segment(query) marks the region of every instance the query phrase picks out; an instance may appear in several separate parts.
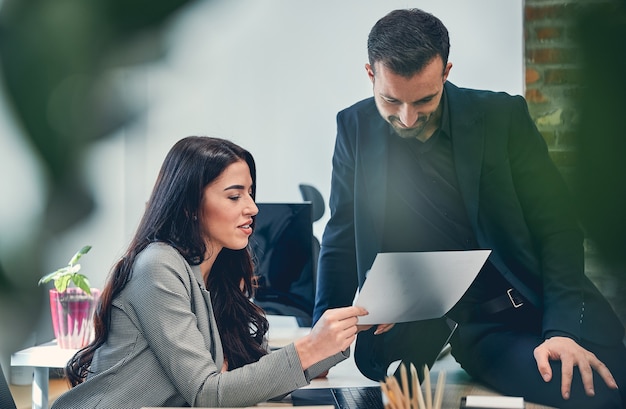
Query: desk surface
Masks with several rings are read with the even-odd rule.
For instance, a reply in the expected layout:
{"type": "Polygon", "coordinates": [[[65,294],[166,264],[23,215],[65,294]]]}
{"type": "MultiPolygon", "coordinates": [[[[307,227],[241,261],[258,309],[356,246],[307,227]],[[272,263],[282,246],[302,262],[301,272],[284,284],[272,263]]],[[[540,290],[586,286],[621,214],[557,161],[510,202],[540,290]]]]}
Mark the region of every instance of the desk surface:
{"type": "Polygon", "coordinates": [[[58,346],[56,341],[54,340],[47,343],[25,349],[17,352],[11,355],[11,366],[28,366],[35,367],[58,368],[64,368],[71,357],[76,353],[76,349],[63,349],[58,346]]]}
{"type": "MultiPolygon", "coordinates": [[[[446,371],[446,385],[441,409],[458,409],[462,396],[473,395],[500,396],[497,392],[474,382],[455,360],[451,354],[447,353],[437,360],[430,372],[431,380],[431,386],[433,394],[440,370],[446,371]]],[[[378,383],[367,378],[361,374],[352,357],[343,361],[331,369],[327,377],[322,379],[314,379],[306,388],[323,388],[370,385],[378,385],[378,383]]],[[[274,345],[273,341],[278,343],[286,342],[289,337],[293,340],[295,336],[303,336],[309,329],[282,329],[278,327],[270,337],[270,343],[274,345]]],[[[550,407],[526,402],[526,409],[551,409],[550,407]]],[[[291,406],[290,402],[286,402],[277,407],[291,406]]],[[[317,409],[322,408],[317,405],[317,409]]]]}
{"type": "MultiPolygon", "coordinates": [[[[434,389],[440,369],[446,371],[446,385],[442,409],[455,409],[459,407],[461,397],[467,395],[498,395],[496,392],[472,382],[471,378],[463,371],[451,355],[447,354],[436,362],[431,371],[431,384],[434,389]]],[[[62,368],[73,355],[76,350],[62,349],[53,341],[45,344],[20,351],[11,356],[11,366],[28,366],[54,368],[62,368]]],[[[313,380],[306,388],[323,388],[370,385],[378,385],[378,383],[368,379],[360,373],[352,357],[332,368],[326,378],[313,380]]],[[[301,328],[274,320],[270,326],[269,340],[272,347],[280,347],[309,332],[309,328],[301,328]]],[[[284,402],[261,404],[257,407],[271,408],[292,406],[287,397],[284,402]]],[[[540,409],[549,407],[528,403],[525,409],[540,409]]],[[[315,409],[325,409],[325,406],[316,406],[315,409]]]]}
{"type": "MultiPolygon", "coordinates": [[[[470,377],[461,369],[452,356],[448,354],[436,362],[431,372],[431,384],[434,392],[437,377],[440,370],[446,370],[446,386],[441,409],[459,409],[461,397],[468,395],[499,395],[495,392],[472,382],[470,377]]],[[[379,384],[364,377],[357,369],[353,359],[347,359],[331,369],[326,379],[314,379],[306,388],[323,388],[343,386],[374,385],[379,384]]],[[[280,409],[293,406],[287,397],[282,403],[261,403],[253,408],[274,409],[280,409]]],[[[526,402],[526,409],[550,409],[549,407],[526,402]]],[[[334,406],[312,406],[310,407],[299,407],[303,409],[334,409],[334,406]]],[[[142,408],[146,409],[157,409],[155,408],[142,408]]]]}

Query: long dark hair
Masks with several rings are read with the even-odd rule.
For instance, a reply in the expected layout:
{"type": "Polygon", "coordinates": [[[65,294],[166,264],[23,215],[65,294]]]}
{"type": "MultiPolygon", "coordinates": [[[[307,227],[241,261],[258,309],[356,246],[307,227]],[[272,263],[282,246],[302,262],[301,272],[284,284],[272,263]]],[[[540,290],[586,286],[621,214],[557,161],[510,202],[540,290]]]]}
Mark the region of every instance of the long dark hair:
{"type": "MultiPolygon", "coordinates": [[[[132,268],[137,255],[151,242],[165,242],[176,248],[190,264],[197,265],[203,261],[206,249],[199,222],[194,216],[198,214],[204,188],[215,180],[232,163],[243,160],[248,164],[253,183],[252,194],[254,199],[256,188],[256,170],[253,157],[248,151],[229,141],[217,138],[191,136],[178,141],[171,149],[165,158],[143,216],[135,234],[125,254],[114,266],[103,289],[94,318],[95,336],[93,341],[75,354],[66,367],[66,374],[71,385],[76,386],[86,378],[95,352],[106,341],[111,323],[112,302],[132,277],[132,268]]],[[[216,319],[229,369],[233,369],[255,361],[267,353],[262,344],[268,329],[268,323],[262,310],[249,300],[254,291],[253,263],[248,247],[240,250],[223,249],[216,258],[206,284],[211,294],[216,319]]]]}

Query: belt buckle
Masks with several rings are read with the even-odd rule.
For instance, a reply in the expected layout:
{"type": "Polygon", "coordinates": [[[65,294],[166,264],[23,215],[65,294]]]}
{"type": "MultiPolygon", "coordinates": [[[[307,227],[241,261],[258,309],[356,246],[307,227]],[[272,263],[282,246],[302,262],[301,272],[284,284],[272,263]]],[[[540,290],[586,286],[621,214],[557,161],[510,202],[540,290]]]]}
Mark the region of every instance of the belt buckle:
{"type": "Polygon", "coordinates": [[[518,303],[514,300],[512,292],[515,289],[511,288],[507,290],[507,294],[512,305],[516,309],[520,307],[524,304],[524,302],[520,302],[518,303]]]}

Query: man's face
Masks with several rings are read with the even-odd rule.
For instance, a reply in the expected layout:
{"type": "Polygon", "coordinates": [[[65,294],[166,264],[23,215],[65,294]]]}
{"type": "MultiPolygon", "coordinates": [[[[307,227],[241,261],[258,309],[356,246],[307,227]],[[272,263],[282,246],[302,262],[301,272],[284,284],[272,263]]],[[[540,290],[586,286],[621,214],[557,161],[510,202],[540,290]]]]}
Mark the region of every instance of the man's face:
{"type": "Polygon", "coordinates": [[[443,87],[452,66],[449,62],[444,69],[442,60],[438,55],[420,71],[408,78],[395,73],[379,62],[375,62],[375,70],[367,63],[365,68],[373,84],[373,91],[375,100],[379,113],[386,121],[390,123],[398,135],[404,138],[416,138],[422,141],[427,140],[439,126],[438,122],[440,115],[439,107],[443,91],[443,87]]]}

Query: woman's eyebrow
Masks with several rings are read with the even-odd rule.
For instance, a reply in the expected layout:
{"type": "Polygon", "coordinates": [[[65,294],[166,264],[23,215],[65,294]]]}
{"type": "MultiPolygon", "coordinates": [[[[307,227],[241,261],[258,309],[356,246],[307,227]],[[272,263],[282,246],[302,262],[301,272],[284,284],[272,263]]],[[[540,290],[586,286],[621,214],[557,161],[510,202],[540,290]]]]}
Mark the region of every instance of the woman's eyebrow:
{"type": "Polygon", "coordinates": [[[231,190],[243,190],[246,188],[242,185],[232,185],[225,188],[224,191],[231,190]]]}

